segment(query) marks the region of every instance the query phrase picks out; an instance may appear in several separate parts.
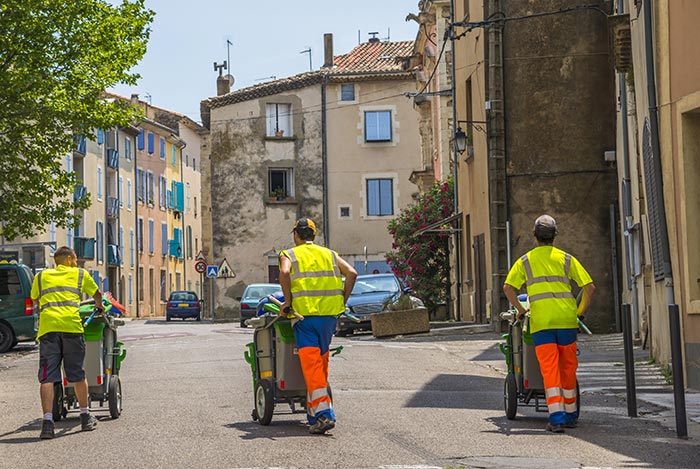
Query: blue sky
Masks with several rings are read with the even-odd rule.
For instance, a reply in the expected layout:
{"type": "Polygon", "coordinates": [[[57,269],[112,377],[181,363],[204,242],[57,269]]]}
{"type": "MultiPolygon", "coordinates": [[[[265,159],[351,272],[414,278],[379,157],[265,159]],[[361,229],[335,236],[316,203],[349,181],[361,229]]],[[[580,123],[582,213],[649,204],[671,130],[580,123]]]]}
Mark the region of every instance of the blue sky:
{"type": "Polygon", "coordinates": [[[391,41],[414,40],[417,32],[417,23],[404,21],[407,13],[417,13],[418,0],[356,0],[349,2],[329,0],[251,0],[146,0],[146,5],[156,12],[147,53],[135,70],[143,77],[135,87],[121,85],[110,90],[125,96],[137,93],[145,100],[148,94],[153,105],[184,114],[199,122],[199,104],[201,100],[216,94],[216,78],[218,74],[213,68],[213,63],[227,60],[227,38],[234,44],[230,48],[231,67],[230,72],[235,78],[234,90],[260,83],[259,79],[274,76],[281,78],[310,70],[308,54],[299,53],[311,47],[313,68],[318,69],[323,63],[323,34],[329,32],[334,34],[334,54],[338,55],[349,51],[358,44],[358,29],[363,42],[369,38],[368,32],[378,31],[383,40],[390,34],[391,41]]]}

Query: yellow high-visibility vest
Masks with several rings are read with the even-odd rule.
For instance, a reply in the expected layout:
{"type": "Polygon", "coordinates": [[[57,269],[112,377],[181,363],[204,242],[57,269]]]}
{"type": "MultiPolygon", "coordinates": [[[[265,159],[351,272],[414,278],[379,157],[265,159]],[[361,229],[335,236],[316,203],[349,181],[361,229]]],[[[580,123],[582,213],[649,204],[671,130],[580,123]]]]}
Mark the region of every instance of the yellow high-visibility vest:
{"type": "Polygon", "coordinates": [[[35,276],[32,284],[31,296],[35,303],[39,303],[39,328],[37,339],[49,332],[83,333],[83,327],[79,312],[81,293],[93,296],[98,290],[98,286],[89,274],[83,269],[60,265],[53,269],[46,269],[35,276]]]}
{"type": "Polygon", "coordinates": [[[281,252],[279,256],[286,256],[291,262],[291,278],[292,306],[293,310],[304,316],[337,316],[345,310],[342,276],[337,263],[337,253],[324,247],[309,242],[281,252]]]}

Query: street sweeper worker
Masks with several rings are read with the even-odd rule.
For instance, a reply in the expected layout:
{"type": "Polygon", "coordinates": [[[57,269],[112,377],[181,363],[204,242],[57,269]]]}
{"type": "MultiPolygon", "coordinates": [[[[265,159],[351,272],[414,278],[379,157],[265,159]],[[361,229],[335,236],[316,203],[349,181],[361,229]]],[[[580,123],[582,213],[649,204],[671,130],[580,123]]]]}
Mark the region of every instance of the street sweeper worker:
{"type": "Polygon", "coordinates": [[[542,215],[535,220],[534,233],[538,245],[515,262],[505,280],[503,290],[510,303],[518,310],[517,316],[520,321],[528,311],[517,298],[517,292],[525,283],[529,302],[530,327],[537,357],[544,382],[546,401],[549,413],[549,419],[546,430],[556,433],[563,433],[565,428],[575,428],[578,418],[576,399],[576,372],[578,363],[576,341],[579,317],[583,315],[589,306],[595,287],[589,274],[575,257],[553,246],[557,231],[555,219],[548,215],[542,215]],[[572,293],[571,280],[583,289],[582,300],[578,306],[572,293]]]}
{"type": "Polygon", "coordinates": [[[289,308],[304,317],[293,325],[293,329],[301,365],[307,388],[307,417],[311,434],[323,434],[335,426],[335,416],[327,387],[328,383],[329,350],[333,334],[336,328],[337,317],[345,311],[345,304],[354,286],[357,275],[356,270],[335,252],[327,248],[314,244],[317,229],[315,223],[309,218],[303,217],[297,220],[292,231],[295,247],[281,251],[279,257],[280,275],[279,279],[285,301],[280,310],[285,311],[289,308]]]}
{"type": "Polygon", "coordinates": [[[76,254],[70,247],[64,246],[57,249],[54,255],[56,267],[39,272],[34,278],[31,291],[32,300],[39,313],[39,326],[37,337],[39,344],[39,372],[40,392],[43,414],[41,440],[54,438],[53,405],[54,383],[62,381],[61,362],[68,381],[73,383],[80,408],[81,429],[88,432],[96,428],[97,419],[89,413],[88,386],[84,368],[85,346],[82,321],[79,312],[82,293],[94,297],[96,307],[103,312],[102,295],[96,283],[84,269],[78,268],[76,254]]]}

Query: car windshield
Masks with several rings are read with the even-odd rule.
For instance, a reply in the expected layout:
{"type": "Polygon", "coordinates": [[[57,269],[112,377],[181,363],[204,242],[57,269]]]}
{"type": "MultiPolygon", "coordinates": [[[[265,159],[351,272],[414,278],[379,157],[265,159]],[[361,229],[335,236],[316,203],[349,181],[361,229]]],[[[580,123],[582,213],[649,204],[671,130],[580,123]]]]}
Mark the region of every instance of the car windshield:
{"type": "Polygon", "coordinates": [[[358,278],[350,295],[358,295],[374,293],[395,293],[400,290],[398,283],[394,277],[390,276],[380,276],[376,277],[362,277],[358,278]]]}
{"type": "Polygon", "coordinates": [[[176,292],[171,294],[171,301],[197,301],[197,298],[195,294],[190,292],[176,292]]]}
{"type": "Polygon", "coordinates": [[[251,285],[246,291],[244,295],[243,299],[250,300],[258,300],[268,295],[270,295],[278,291],[281,291],[281,286],[277,285],[251,285]]]}

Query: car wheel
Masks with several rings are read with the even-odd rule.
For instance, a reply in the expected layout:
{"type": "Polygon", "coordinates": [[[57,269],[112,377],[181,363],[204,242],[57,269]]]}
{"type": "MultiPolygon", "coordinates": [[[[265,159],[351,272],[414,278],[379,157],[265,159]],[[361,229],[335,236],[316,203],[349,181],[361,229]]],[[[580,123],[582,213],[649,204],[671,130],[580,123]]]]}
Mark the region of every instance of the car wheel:
{"type": "Polygon", "coordinates": [[[258,416],[258,420],[261,425],[269,425],[272,419],[274,408],[274,398],[272,386],[272,382],[268,379],[263,379],[258,382],[255,395],[255,411],[258,416]]]}
{"type": "Polygon", "coordinates": [[[0,353],[4,353],[12,349],[16,343],[14,333],[11,327],[4,323],[0,322],[0,353]]]}
{"type": "Polygon", "coordinates": [[[340,329],[335,332],[335,335],[338,337],[346,337],[351,334],[351,331],[350,331],[346,329],[340,329]]]}

